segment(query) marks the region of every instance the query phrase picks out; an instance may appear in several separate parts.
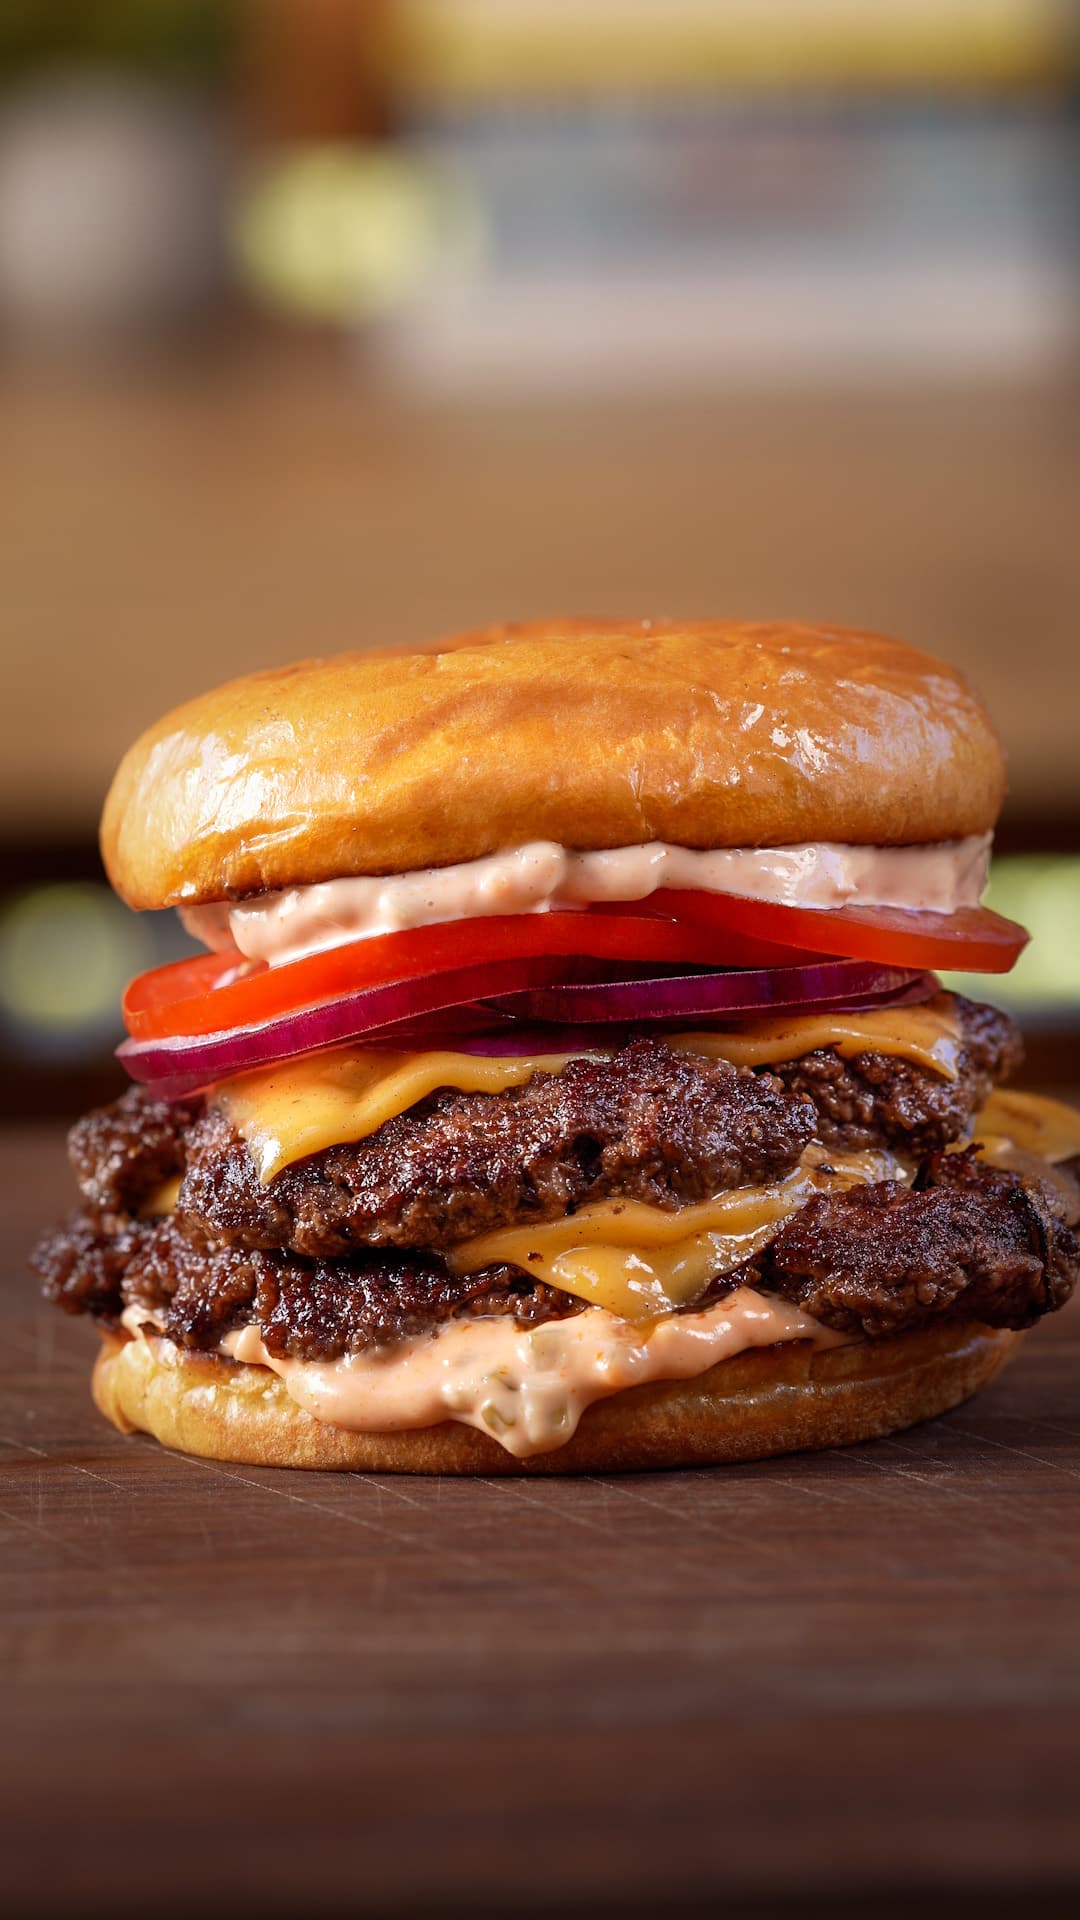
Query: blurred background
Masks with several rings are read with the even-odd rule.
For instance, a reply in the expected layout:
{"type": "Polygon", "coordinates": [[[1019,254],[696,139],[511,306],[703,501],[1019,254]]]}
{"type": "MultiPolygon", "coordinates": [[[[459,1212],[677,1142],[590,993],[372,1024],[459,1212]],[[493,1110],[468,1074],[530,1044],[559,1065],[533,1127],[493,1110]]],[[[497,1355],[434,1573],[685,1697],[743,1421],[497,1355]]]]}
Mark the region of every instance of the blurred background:
{"type": "Polygon", "coordinates": [[[1032,1074],[1045,1084],[1080,1078],[1080,297],[1080,18],[1065,0],[449,0],[6,0],[0,8],[0,634],[0,1099],[8,1115],[70,1111],[117,1090],[118,993],[129,974],[187,950],[171,916],[130,916],[103,887],[94,834],[108,777],[128,741],[167,706],[225,677],[322,650],[415,642],[491,619],[565,611],[786,616],[878,626],[950,656],[981,682],[1007,740],[1012,778],[991,902],[1031,925],[1036,945],[1001,991],[1028,1026],[1032,1074]]]}

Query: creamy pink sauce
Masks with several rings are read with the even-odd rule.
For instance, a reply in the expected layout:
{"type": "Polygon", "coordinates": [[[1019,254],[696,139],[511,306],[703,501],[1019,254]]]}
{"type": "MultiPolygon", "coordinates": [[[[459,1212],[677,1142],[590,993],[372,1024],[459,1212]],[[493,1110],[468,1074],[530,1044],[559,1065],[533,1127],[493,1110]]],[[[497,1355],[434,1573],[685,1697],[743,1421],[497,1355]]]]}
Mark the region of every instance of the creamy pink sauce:
{"type": "Polygon", "coordinates": [[[568,1442],[590,1403],[644,1382],[692,1378],[745,1349],[793,1340],[812,1340],[817,1347],[842,1344],[845,1340],[786,1303],[740,1287],[723,1301],[699,1313],[675,1314],[636,1324],[594,1307],[568,1319],[526,1329],[505,1318],[471,1320],[383,1349],[325,1363],[280,1359],[268,1354],[257,1326],[227,1334],[221,1351],[237,1361],[267,1366],[280,1376],[292,1398],[316,1418],[342,1428],[363,1431],[414,1429],[454,1420],[483,1430],[518,1458],[549,1451],[568,1442]]]}
{"type": "Polygon", "coordinates": [[[815,843],[772,849],[693,850],[658,842],[603,851],[579,851],[541,840],[476,861],[383,877],[356,876],[262,895],[245,902],[180,909],[186,928],[206,945],[277,965],[357,940],[425,925],[474,917],[580,909],[597,902],[643,900],[661,887],[731,895],[823,911],[848,905],[884,906],[949,913],[978,903],[986,884],[991,840],[990,834],[925,846],[873,847],[815,843]]]}

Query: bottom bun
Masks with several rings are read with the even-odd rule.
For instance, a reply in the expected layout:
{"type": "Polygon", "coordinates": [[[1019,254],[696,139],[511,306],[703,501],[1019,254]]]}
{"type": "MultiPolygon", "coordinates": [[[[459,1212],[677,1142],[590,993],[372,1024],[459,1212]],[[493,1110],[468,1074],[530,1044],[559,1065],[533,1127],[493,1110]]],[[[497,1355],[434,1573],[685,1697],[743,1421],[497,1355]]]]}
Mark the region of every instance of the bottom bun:
{"type": "Polygon", "coordinates": [[[124,1433],[143,1429],[171,1448],[203,1457],[257,1466],[434,1474],[542,1474],[695,1467],[840,1446],[888,1435],[954,1407],[992,1380],[1022,1336],[967,1321],[829,1349],[793,1341],[742,1352],[694,1378],[632,1387],[588,1407],[574,1436],[559,1449],[519,1460],[484,1433],[456,1422],[397,1432],[355,1432],[320,1422],[292,1400],[280,1379],[264,1367],[179,1350],[161,1337],[106,1337],[94,1370],[93,1391],[98,1408],[124,1433]]]}

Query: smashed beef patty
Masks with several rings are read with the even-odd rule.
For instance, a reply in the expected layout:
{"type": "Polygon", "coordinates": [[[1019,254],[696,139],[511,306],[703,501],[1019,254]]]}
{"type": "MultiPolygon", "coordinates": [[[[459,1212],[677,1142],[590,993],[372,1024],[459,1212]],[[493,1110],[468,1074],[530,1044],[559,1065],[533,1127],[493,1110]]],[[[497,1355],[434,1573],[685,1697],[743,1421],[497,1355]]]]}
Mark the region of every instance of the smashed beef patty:
{"type": "Polygon", "coordinates": [[[914,1189],[889,1181],[813,1197],[783,1228],[746,1281],[787,1298],[823,1324],[842,1332],[874,1338],[908,1330],[953,1312],[991,1326],[1021,1329],[1065,1304],[1080,1276],[1080,1238],[1059,1216],[1048,1194],[1014,1174],[989,1166],[973,1150],[933,1156],[922,1166],[914,1189]]]}
{"type": "Polygon", "coordinates": [[[812,1137],[839,1151],[885,1144],[916,1158],[961,1138],[989,1089],[1020,1056],[1016,1025],[998,1010],[956,998],[963,1040],[957,1079],[948,1080],[897,1056],[868,1052],[847,1060],[826,1048],[779,1067],[752,1071],[678,1052],[656,1039],[635,1039],[604,1062],[580,1060],[497,1095],[442,1089],[360,1142],[334,1146],[287,1167],[264,1187],[245,1143],[220,1112],[192,1102],[175,1109],[134,1089],[113,1106],[80,1120],[71,1137],[72,1160],[83,1195],[95,1209],[134,1212],[164,1179],[184,1174],[178,1213],[187,1233],[209,1247],[230,1245],[332,1258],[361,1246],[447,1247],[496,1228],[548,1220],[600,1198],[623,1198],[674,1209],[736,1186],[766,1183],[789,1172],[812,1137]]]}
{"type": "Polygon", "coordinates": [[[846,1060],[830,1047],[770,1070],[781,1078],[788,1092],[810,1098],[816,1110],[816,1138],[837,1152],[884,1145],[917,1159],[960,1140],[995,1084],[1008,1078],[1022,1060],[1023,1050],[1018,1024],[997,1008],[958,996],[949,996],[961,1029],[962,1043],[956,1079],[946,1079],[900,1056],[868,1051],[846,1060]]]}
{"type": "Polygon", "coordinates": [[[108,1219],[81,1211],[43,1242],[32,1257],[48,1298],[70,1313],[87,1313],[114,1326],[126,1307],[141,1308],[178,1346],[214,1352],[227,1332],[256,1323],[271,1354],[312,1360],[329,1359],[431,1330],[449,1319],[470,1315],[511,1315],[524,1326],[577,1313],[584,1303],[506,1264],[456,1277],[437,1254],[364,1252],[347,1260],[307,1260],[287,1254],[228,1248],[207,1252],[191,1242],[173,1220],[129,1224],[110,1234],[108,1219]]]}
{"type": "Polygon", "coordinates": [[[443,1089],[361,1142],[339,1145],[287,1168],[266,1186],[261,1185],[246,1146],[220,1114],[210,1109],[187,1137],[187,1169],[179,1201],[180,1219],[190,1233],[208,1243],[284,1248],[312,1257],[341,1255],[360,1245],[448,1247],[498,1227],[556,1219],[590,1201],[614,1197],[672,1209],[740,1185],[770,1183],[793,1170],[814,1133],[814,1109],[807,1100],[790,1098],[774,1080],[642,1039],[625,1047],[610,1060],[573,1060],[558,1074],[537,1073],[529,1082],[496,1095],[443,1089]]]}
{"type": "MultiPolygon", "coordinates": [[[[949,1317],[1020,1329],[1063,1304],[1080,1276],[1080,1238],[1056,1216],[1046,1193],[968,1152],[929,1158],[914,1189],[890,1181],[814,1198],[783,1227],[757,1260],[714,1283],[687,1311],[712,1303],[741,1283],[782,1295],[831,1328],[872,1338],[916,1328],[949,1317]]],[[[211,1352],[230,1329],[256,1323],[272,1355],[327,1360],[424,1331],[461,1316],[509,1315],[524,1326],[580,1312],[582,1302],[505,1264],[459,1278],[433,1253],[367,1252],[336,1261],[230,1248],[207,1252],[192,1244],[176,1220],[112,1227],[107,1218],[83,1212],[43,1242],[34,1259],[49,1297],[70,1313],[88,1312],[109,1325],[130,1305],[153,1314],[164,1332],[180,1346],[211,1352]]]]}

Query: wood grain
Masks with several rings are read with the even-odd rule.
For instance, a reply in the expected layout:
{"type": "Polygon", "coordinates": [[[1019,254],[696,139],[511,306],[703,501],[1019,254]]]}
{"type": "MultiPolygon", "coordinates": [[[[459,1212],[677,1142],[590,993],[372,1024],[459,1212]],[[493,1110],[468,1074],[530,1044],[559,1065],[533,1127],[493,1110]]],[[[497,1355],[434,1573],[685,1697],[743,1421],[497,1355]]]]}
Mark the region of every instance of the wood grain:
{"type": "Polygon", "coordinates": [[[817,1896],[834,1916],[937,1892],[952,1912],[977,1894],[982,1914],[1065,1911],[1080,1891],[1080,1424],[1076,1394],[1080,1315],[1073,1309],[1031,1335],[1017,1362],[984,1398],[927,1427],[871,1446],[716,1471],[526,1484],[275,1473],[181,1459],[104,1426],[89,1404],[90,1332],[39,1304],[22,1262],[34,1234],[71,1195],[59,1133],[26,1131],[3,1141],[7,1261],[0,1293],[0,1592],[3,1674],[0,1834],[11,1912],[322,1912],[744,1912],[743,1901],[817,1896]]]}

